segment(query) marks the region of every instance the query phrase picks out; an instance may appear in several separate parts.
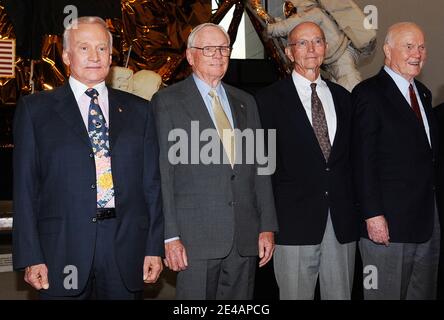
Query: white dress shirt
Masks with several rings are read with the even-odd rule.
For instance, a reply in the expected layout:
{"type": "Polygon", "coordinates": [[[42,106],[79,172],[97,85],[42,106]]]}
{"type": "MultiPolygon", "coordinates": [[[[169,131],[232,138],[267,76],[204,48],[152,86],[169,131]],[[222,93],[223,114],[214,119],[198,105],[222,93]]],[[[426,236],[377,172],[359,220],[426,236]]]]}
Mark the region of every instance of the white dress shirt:
{"type": "Polygon", "coordinates": [[[429,143],[431,146],[430,133],[429,126],[426,114],[418,91],[413,80],[410,82],[387,66],[384,66],[384,69],[389,75],[393,80],[404,97],[411,107],[411,103],[409,89],[410,84],[412,84],[414,89],[419,106],[424,126],[429,143]]]}
{"type": "Polygon", "coordinates": [[[320,76],[313,82],[309,80],[293,70],[292,74],[292,78],[296,89],[311,125],[312,125],[312,109],[311,100],[312,90],[310,86],[312,82],[317,84],[316,89],[317,94],[322,103],[324,111],[327,124],[329,137],[331,146],[333,145],[334,139],[336,133],[337,125],[337,120],[333,97],[325,81],[322,80],[320,76]]]}
{"type": "MultiPolygon", "coordinates": [[[[76,100],[85,126],[85,130],[88,131],[88,119],[89,107],[91,99],[85,92],[89,87],[82,83],[73,77],[71,75],[69,78],[69,84],[76,100]]],[[[104,81],[92,87],[99,93],[98,99],[100,108],[108,125],[108,129],[110,127],[109,116],[109,110],[108,91],[104,81]]],[[[107,208],[115,208],[115,200],[113,196],[104,207],[107,208]]]]}

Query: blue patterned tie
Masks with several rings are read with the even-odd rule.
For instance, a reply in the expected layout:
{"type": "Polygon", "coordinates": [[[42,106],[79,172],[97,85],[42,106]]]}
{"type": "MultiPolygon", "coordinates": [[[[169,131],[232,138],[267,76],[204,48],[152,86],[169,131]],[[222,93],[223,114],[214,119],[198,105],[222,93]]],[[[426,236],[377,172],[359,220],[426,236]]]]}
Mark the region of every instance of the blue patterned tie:
{"type": "Polygon", "coordinates": [[[85,91],[85,94],[91,98],[88,116],[88,132],[95,158],[96,167],[97,191],[97,207],[104,207],[114,195],[111,167],[111,160],[109,152],[109,138],[108,125],[106,122],[101,109],[98,103],[98,93],[96,89],[90,88],[85,91]]]}

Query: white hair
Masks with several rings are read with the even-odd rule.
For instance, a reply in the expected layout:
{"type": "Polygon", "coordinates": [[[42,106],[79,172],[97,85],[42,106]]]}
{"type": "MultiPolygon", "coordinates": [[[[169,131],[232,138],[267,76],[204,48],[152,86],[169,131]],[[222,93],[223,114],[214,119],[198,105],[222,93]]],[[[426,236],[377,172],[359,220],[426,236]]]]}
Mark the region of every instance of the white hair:
{"type": "Polygon", "coordinates": [[[199,25],[194,28],[193,29],[189,35],[187,43],[187,48],[190,48],[194,46],[195,39],[197,34],[203,29],[207,27],[215,27],[221,30],[227,39],[228,40],[228,44],[230,44],[230,38],[228,34],[225,29],[221,26],[213,23],[204,23],[199,25]]]}
{"type": "Polygon", "coordinates": [[[392,48],[393,46],[393,39],[396,34],[399,30],[400,29],[407,27],[414,27],[422,31],[422,29],[416,24],[412,22],[398,22],[400,23],[396,23],[389,27],[386,35],[384,43],[390,45],[392,48]]]}
{"type": "Polygon", "coordinates": [[[63,49],[66,50],[69,48],[70,34],[71,30],[75,29],[81,24],[98,24],[102,26],[107,31],[109,38],[109,43],[110,53],[112,50],[112,46],[113,40],[112,35],[108,28],[106,23],[102,18],[95,16],[84,16],[72,20],[72,22],[67,26],[66,27],[63,34],[63,49]]]}

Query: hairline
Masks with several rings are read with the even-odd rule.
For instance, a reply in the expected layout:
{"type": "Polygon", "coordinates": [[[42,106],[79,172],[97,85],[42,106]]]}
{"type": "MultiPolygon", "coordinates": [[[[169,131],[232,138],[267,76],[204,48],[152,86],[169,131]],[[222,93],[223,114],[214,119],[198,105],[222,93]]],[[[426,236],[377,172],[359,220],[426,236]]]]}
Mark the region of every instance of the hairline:
{"type": "Polygon", "coordinates": [[[68,50],[69,50],[70,39],[70,35],[71,31],[77,29],[78,26],[82,24],[97,24],[102,26],[106,31],[109,37],[109,44],[110,52],[112,52],[113,40],[112,34],[111,33],[108,28],[106,23],[102,18],[95,16],[84,16],[76,19],[73,19],[70,24],[66,27],[63,33],[63,50],[67,51],[68,50]]]}
{"type": "Polygon", "coordinates": [[[199,32],[206,28],[210,27],[214,27],[219,29],[225,36],[228,42],[229,47],[230,45],[230,38],[228,34],[225,29],[221,26],[213,23],[204,23],[199,25],[192,29],[192,30],[188,37],[187,43],[187,47],[188,49],[194,47],[195,43],[196,36],[197,36],[199,32]]]}

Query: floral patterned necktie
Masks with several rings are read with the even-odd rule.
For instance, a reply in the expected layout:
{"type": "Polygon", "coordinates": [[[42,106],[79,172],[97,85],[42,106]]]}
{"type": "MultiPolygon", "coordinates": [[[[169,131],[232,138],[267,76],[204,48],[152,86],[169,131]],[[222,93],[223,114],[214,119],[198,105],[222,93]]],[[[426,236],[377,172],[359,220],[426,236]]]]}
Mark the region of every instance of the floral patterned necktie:
{"type": "Polygon", "coordinates": [[[98,103],[98,94],[97,90],[93,88],[89,88],[84,93],[91,98],[88,116],[88,132],[94,154],[96,169],[97,207],[102,208],[114,197],[114,192],[111,168],[111,159],[109,149],[109,130],[101,109],[98,103]]]}

